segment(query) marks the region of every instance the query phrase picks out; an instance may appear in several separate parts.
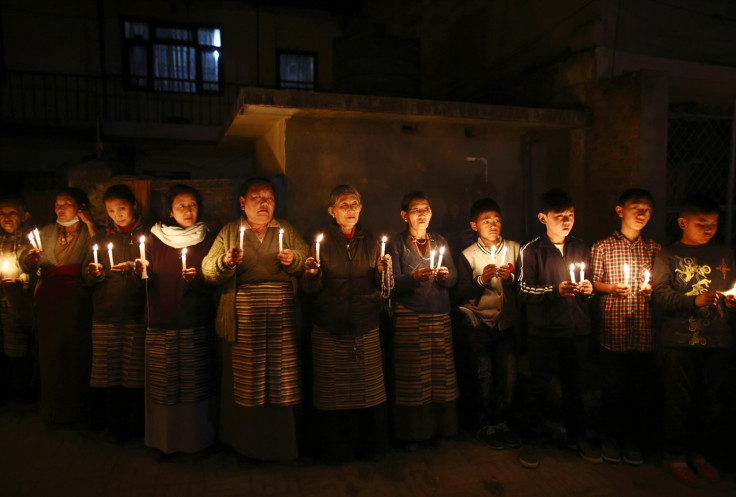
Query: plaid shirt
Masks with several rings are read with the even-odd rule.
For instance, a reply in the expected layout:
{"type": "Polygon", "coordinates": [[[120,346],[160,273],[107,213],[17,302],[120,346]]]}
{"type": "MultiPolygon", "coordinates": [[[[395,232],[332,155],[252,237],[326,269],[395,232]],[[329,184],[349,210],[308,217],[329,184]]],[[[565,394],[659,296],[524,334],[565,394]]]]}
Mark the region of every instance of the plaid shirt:
{"type": "Polygon", "coordinates": [[[630,270],[629,284],[633,292],[625,298],[609,294],[602,294],[600,299],[603,327],[600,337],[600,343],[604,348],[614,351],[652,351],[653,345],[651,318],[651,305],[638,291],[644,279],[644,272],[647,268],[652,274],[653,261],[662,246],[653,240],[639,236],[634,242],[630,241],[618,229],[612,235],[595,243],[591,250],[591,262],[594,282],[612,284],[625,282],[623,264],[628,263],[630,270]]]}

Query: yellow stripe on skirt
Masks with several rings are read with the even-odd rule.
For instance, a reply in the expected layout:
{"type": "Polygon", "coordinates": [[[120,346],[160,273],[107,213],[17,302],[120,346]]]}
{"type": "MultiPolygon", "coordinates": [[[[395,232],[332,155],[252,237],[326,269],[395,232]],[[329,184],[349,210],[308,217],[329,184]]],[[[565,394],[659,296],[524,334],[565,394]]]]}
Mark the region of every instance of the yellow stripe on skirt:
{"type": "Polygon", "coordinates": [[[458,389],[453,355],[452,331],[449,313],[441,314],[419,314],[401,305],[396,305],[393,315],[394,323],[393,351],[394,365],[394,384],[396,404],[400,406],[422,406],[431,403],[449,402],[458,398],[458,389]]]}
{"type": "Polygon", "coordinates": [[[92,330],[92,362],[90,386],[96,388],[105,388],[120,385],[126,388],[144,388],[144,357],[146,330],[145,323],[117,323],[113,324],[101,323],[93,323],[92,330]]]}
{"type": "Polygon", "coordinates": [[[148,378],[148,396],[153,403],[168,406],[205,400],[214,394],[213,373],[213,335],[211,326],[203,326],[194,328],[176,330],[148,329],[146,336],[146,370],[148,378]]]}
{"type": "Polygon", "coordinates": [[[312,347],[314,367],[314,407],[324,410],[339,410],[369,408],[387,401],[382,364],[382,356],[378,328],[363,335],[355,337],[338,337],[316,326],[312,333],[312,347]]]}
{"type": "Polygon", "coordinates": [[[297,405],[300,401],[298,346],[296,333],[295,308],[293,289],[290,283],[259,283],[239,285],[236,295],[237,330],[236,341],[232,344],[233,396],[236,404],[247,407],[262,406],[266,404],[281,406],[297,405]]]}

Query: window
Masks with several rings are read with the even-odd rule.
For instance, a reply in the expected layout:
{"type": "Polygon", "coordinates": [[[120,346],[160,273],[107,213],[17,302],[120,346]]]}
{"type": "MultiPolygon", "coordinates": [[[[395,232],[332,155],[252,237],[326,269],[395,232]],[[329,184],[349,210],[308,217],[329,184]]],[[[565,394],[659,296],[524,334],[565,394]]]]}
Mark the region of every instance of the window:
{"type": "Polygon", "coordinates": [[[316,87],[316,53],[312,52],[292,52],[280,51],[278,55],[279,71],[279,88],[291,89],[314,90],[316,87]]]}
{"type": "Polygon", "coordinates": [[[215,27],[176,25],[144,21],[123,20],[124,75],[126,88],[171,92],[198,93],[218,93],[222,88],[220,53],[221,47],[221,30],[215,27]]]}

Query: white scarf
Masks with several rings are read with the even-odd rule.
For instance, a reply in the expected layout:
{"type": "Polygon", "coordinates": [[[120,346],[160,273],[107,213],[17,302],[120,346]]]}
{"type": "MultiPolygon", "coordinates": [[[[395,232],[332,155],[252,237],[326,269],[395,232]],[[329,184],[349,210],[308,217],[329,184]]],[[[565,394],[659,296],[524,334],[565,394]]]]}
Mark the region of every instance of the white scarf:
{"type": "Polygon", "coordinates": [[[151,233],[161,240],[165,244],[173,248],[183,248],[198,244],[203,241],[209,230],[204,222],[198,222],[188,228],[184,228],[179,226],[168,226],[164,225],[159,222],[154,225],[151,229],[151,233]]]}

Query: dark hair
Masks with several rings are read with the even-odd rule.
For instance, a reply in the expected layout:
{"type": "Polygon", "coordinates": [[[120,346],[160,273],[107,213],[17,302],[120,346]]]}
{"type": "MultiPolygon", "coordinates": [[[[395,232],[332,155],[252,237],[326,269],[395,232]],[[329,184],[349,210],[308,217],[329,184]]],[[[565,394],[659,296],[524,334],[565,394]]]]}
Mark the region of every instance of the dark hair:
{"type": "Polygon", "coordinates": [[[328,199],[328,207],[334,207],[334,206],[341,195],[348,194],[353,194],[357,197],[359,202],[361,202],[361,196],[358,190],[352,186],[347,184],[343,184],[337,186],[332,190],[328,199]]]}
{"type": "Polygon", "coordinates": [[[11,193],[0,196],[0,204],[8,204],[12,205],[17,209],[23,213],[28,211],[27,205],[22,195],[11,193]]]}
{"type": "MultiPolygon", "coordinates": [[[[134,220],[139,220],[141,217],[141,207],[134,194],[128,186],[124,184],[115,184],[108,188],[103,195],[103,203],[109,200],[115,199],[127,202],[130,206],[134,216],[134,220]]],[[[114,222],[108,214],[107,219],[108,228],[114,229],[114,222]]]]}
{"type": "Polygon", "coordinates": [[[652,194],[647,190],[640,188],[630,188],[623,192],[618,199],[617,206],[624,206],[628,201],[637,200],[643,200],[648,202],[653,207],[655,203],[652,194]]]}
{"type": "Polygon", "coordinates": [[[252,177],[245,181],[241,186],[239,193],[239,197],[245,197],[250,189],[255,186],[261,186],[270,188],[273,192],[275,196],[276,192],[276,189],[273,184],[268,178],[262,177],[252,177]]]}
{"type": "Polygon", "coordinates": [[[90,204],[87,194],[82,190],[78,188],[72,187],[64,187],[58,191],[55,197],[62,195],[66,195],[70,197],[74,200],[77,205],[79,209],[89,208],[90,204]]]}
{"type": "Polygon", "coordinates": [[[500,214],[501,212],[500,208],[496,201],[489,197],[485,197],[474,202],[470,209],[470,213],[471,221],[475,222],[482,213],[494,211],[500,214]]]}
{"type": "Polygon", "coordinates": [[[540,195],[540,201],[539,212],[545,214],[552,212],[560,212],[572,207],[574,207],[574,202],[568,193],[561,189],[552,189],[540,195]]]}
{"type": "Polygon", "coordinates": [[[181,184],[175,184],[166,192],[164,208],[162,215],[162,219],[172,219],[170,214],[172,209],[173,202],[176,196],[183,194],[190,194],[194,196],[198,207],[198,214],[197,218],[200,219],[203,211],[202,200],[200,192],[196,189],[187,185],[181,184]]]}
{"type": "Polygon", "coordinates": [[[716,201],[709,197],[704,195],[691,195],[684,199],[680,208],[678,217],[687,217],[688,215],[705,214],[720,214],[720,206],[716,201]]]}
{"type": "Polygon", "coordinates": [[[415,191],[405,195],[402,199],[401,204],[401,211],[407,211],[411,202],[415,200],[426,200],[431,205],[429,198],[423,192],[419,191],[415,191]]]}

